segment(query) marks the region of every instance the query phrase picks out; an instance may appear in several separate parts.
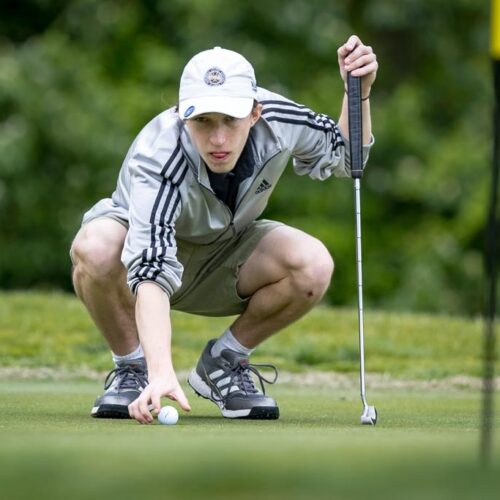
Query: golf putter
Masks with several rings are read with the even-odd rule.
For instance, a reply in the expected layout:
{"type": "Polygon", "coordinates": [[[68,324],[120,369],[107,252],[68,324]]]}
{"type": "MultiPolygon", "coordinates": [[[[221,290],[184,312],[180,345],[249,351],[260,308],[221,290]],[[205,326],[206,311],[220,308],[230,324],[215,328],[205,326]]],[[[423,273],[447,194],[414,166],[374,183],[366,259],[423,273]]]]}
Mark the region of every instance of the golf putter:
{"type": "Polygon", "coordinates": [[[361,398],[363,405],[363,412],[360,420],[362,425],[375,425],[377,422],[377,412],[374,406],[369,406],[366,399],[365,382],[364,349],[363,293],[362,282],[362,256],[361,221],[360,181],[363,173],[362,128],[361,77],[355,77],[348,73],[348,115],[351,171],[351,175],[354,180],[356,243],[357,277],[358,285],[358,313],[359,335],[360,359],[360,386],[361,398]]]}

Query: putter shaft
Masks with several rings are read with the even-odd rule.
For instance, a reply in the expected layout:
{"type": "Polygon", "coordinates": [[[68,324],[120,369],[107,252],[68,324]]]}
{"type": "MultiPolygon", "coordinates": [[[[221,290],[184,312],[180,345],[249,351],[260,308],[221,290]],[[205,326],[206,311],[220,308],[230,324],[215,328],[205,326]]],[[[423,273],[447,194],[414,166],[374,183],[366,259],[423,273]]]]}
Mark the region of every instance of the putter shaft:
{"type": "Polygon", "coordinates": [[[361,227],[361,211],[360,188],[360,179],[355,177],[354,182],[356,233],[356,253],[357,271],[358,293],[358,314],[359,336],[360,358],[360,387],[361,399],[365,408],[369,405],[366,400],[365,383],[364,350],[364,325],[363,302],[363,289],[362,266],[362,250],[361,227]]]}

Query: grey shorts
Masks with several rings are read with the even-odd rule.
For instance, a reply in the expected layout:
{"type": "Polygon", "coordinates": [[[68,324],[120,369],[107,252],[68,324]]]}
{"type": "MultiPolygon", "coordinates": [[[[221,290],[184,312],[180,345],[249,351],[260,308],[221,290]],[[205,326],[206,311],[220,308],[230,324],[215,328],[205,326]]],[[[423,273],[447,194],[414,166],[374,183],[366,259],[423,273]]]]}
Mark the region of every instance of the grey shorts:
{"type": "Polygon", "coordinates": [[[282,226],[282,223],[268,220],[259,220],[253,222],[240,234],[236,238],[208,245],[197,245],[177,240],[178,249],[177,256],[184,268],[181,288],[171,296],[170,300],[172,309],[194,314],[209,316],[227,316],[241,313],[246,309],[249,299],[240,297],[237,292],[237,285],[240,268],[246,261],[264,235],[273,229],[282,226]]]}
{"type": "MultiPolygon", "coordinates": [[[[226,316],[240,314],[246,309],[249,299],[240,297],[237,292],[237,286],[240,268],[246,261],[264,235],[283,224],[279,222],[263,219],[251,223],[236,237],[231,239],[206,245],[195,244],[177,239],[177,257],[184,267],[181,288],[170,297],[171,308],[177,310],[193,314],[208,316],[226,316]]],[[[119,207],[114,210],[108,205],[101,201],[102,207],[96,206],[100,210],[93,209],[84,215],[83,224],[102,217],[113,219],[128,228],[128,223],[119,207]]]]}

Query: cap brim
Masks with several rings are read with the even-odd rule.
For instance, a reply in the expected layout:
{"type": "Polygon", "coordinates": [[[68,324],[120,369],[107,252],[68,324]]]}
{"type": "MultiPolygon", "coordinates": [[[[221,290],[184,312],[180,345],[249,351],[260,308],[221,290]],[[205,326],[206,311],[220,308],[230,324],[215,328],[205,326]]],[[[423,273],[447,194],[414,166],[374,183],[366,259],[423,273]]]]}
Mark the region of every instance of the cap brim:
{"type": "Polygon", "coordinates": [[[254,99],[250,98],[228,97],[215,96],[202,98],[188,99],[179,103],[179,115],[181,119],[189,119],[205,113],[219,113],[231,116],[237,118],[243,118],[248,116],[252,110],[254,99]]]}

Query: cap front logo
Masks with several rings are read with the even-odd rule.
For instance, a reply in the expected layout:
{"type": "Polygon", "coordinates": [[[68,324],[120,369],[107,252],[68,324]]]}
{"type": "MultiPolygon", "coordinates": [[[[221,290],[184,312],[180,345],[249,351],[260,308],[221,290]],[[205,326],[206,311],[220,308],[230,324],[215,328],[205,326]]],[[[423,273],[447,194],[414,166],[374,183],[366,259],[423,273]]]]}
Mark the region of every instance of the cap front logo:
{"type": "Polygon", "coordinates": [[[224,72],[220,69],[216,67],[211,67],[206,73],[204,77],[205,83],[210,86],[219,86],[224,84],[226,78],[224,72]]]}

